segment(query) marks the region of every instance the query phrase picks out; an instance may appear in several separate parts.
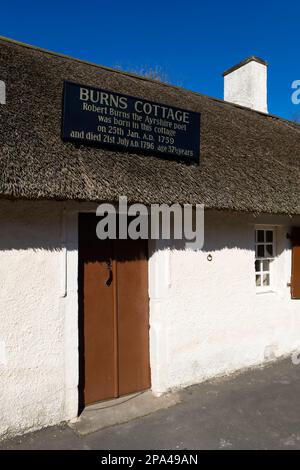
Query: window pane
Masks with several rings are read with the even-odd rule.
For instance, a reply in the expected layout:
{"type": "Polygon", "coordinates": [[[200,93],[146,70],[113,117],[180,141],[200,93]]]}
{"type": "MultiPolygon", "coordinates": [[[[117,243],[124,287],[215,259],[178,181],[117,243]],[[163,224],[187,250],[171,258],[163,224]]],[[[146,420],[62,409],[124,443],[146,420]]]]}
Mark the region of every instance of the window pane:
{"type": "Polygon", "coordinates": [[[263,286],[269,286],[270,284],[270,278],[269,274],[264,274],[263,277],[263,286]]]}
{"type": "Polygon", "coordinates": [[[257,287],[261,286],[261,275],[256,275],[256,285],[257,287]]]}
{"type": "Polygon", "coordinates": [[[266,242],[272,243],[273,241],[273,231],[268,231],[270,230],[266,231],[266,242]]]}
{"type": "Polygon", "coordinates": [[[255,262],[255,270],[256,272],[261,270],[260,265],[261,265],[261,261],[257,260],[255,262]]]}
{"type": "Polygon", "coordinates": [[[260,258],[263,257],[264,257],[264,245],[257,245],[256,248],[256,257],[260,258]]]}
{"type": "Polygon", "coordinates": [[[257,230],[257,242],[264,242],[264,230],[257,230]]]}
{"type": "Polygon", "coordinates": [[[269,269],[270,261],[268,260],[264,260],[263,262],[262,260],[263,267],[263,271],[269,271],[269,269]]]}
{"type": "Polygon", "coordinates": [[[266,256],[273,256],[273,245],[266,245],[266,256]]]}

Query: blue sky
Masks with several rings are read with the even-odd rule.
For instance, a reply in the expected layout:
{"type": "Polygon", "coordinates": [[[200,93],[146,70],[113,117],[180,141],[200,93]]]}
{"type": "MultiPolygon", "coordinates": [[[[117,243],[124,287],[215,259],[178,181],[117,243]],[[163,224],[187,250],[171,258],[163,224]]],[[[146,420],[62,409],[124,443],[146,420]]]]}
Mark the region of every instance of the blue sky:
{"type": "Polygon", "coordinates": [[[88,0],[14,1],[2,0],[0,7],[0,35],[112,67],[120,66],[128,70],[138,70],[143,67],[158,67],[167,74],[171,82],[202,93],[221,98],[223,94],[223,80],[221,75],[224,70],[250,55],[256,55],[269,61],[269,112],[291,119],[300,114],[300,106],[291,104],[291,83],[295,80],[300,80],[300,2],[254,1],[249,2],[225,1],[153,0],[149,2],[140,0],[88,0]]]}

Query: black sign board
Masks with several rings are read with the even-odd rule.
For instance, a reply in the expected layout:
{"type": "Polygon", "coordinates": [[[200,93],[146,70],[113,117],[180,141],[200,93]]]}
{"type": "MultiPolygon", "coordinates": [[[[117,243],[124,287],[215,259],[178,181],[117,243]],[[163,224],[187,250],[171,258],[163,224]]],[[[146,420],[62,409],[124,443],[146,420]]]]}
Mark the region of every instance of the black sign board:
{"type": "Polygon", "coordinates": [[[174,107],[88,86],[81,85],[66,81],[64,85],[64,109],[62,129],[62,140],[70,141],[103,147],[109,147],[133,153],[147,153],[171,157],[183,161],[192,161],[199,162],[200,146],[200,114],[174,107]]]}

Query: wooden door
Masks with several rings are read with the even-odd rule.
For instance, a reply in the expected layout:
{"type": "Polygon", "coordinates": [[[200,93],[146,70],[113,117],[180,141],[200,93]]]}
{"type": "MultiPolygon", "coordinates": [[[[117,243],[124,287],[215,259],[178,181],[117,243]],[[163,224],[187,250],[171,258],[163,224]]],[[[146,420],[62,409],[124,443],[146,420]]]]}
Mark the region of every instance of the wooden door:
{"type": "Polygon", "coordinates": [[[149,337],[147,241],[142,240],[112,240],[100,241],[96,235],[96,225],[99,220],[94,214],[79,214],[79,284],[80,376],[81,406],[150,388],[149,343],[149,337]]]}
{"type": "Polygon", "coordinates": [[[124,395],[140,390],[146,389],[150,387],[149,348],[148,287],[147,240],[128,240],[117,240],[116,258],[117,260],[117,293],[118,315],[118,334],[119,394],[124,395]]]}

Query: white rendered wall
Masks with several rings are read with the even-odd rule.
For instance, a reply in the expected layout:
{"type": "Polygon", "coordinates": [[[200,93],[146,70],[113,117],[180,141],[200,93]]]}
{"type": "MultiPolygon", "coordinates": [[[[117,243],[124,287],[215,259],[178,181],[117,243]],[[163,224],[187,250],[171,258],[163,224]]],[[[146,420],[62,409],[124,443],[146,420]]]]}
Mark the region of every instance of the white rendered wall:
{"type": "Polygon", "coordinates": [[[291,254],[286,234],[292,219],[276,217],[255,218],[251,216],[209,212],[205,216],[205,242],[203,250],[197,252],[187,251],[178,243],[154,252],[150,262],[151,342],[152,376],[152,385],[154,393],[158,395],[170,389],[181,387],[200,382],[213,376],[227,374],[242,368],[253,366],[286,354],[300,347],[300,301],[291,300],[289,287],[291,254]],[[254,261],[254,224],[278,224],[276,230],[278,242],[278,256],[273,264],[276,278],[273,292],[257,294],[255,290],[254,261]],[[207,260],[207,254],[212,254],[212,261],[207,260]]]}
{"type": "Polygon", "coordinates": [[[66,255],[63,216],[63,204],[55,203],[6,202],[0,201],[0,224],[1,228],[0,249],[0,434],[2,438],[54,424],[76,416],[77,410],[78,353],[77,348],[77,286],[75,296],[71,289],[67,298],[65,271],[66,255]]]}
{"type": "Polygon", "coordinates": [[[267,66],[255,61],[251,61],[230,73],[224,76],[224,100],[259,111],[266,113],[268,112],[267,105],[267,66]]]}
{"type": "MultiPolygon", "coordinates": [[[[300,301],[290,299],[289,289],[286,285],[290,276],[290,250],[285,235],[292,223],[291,219],[275,217],[256,219],[250,216],[208,212],[205,217],[205,244],[203,250],[196,252],[186,250],[182,243],[151,242],[149,266],[151,377],[153,392],[158,395],[172,389],[199,382],[215,375],[226,374],[241,368],[251,366],[290,352],[299,347],[300,315],[300,301]],[[273,293],[256,294],[254,283],[254,227],[256,223],[277,224],[279,254],[276,263],[276,282],[273,293]],[[206,259],[210,252],[212,261],[206,259]]],[[[77,287],[78,246],[77,218],[79,211],[93,210],[95,206],[49,202],[0,202],[0,400],[0,436],[7,437],[77,417],[78,402],[78,310],[77,287]]]]}

